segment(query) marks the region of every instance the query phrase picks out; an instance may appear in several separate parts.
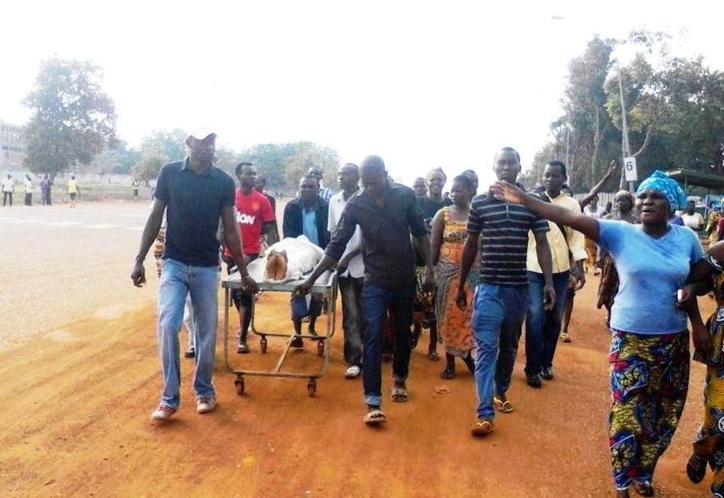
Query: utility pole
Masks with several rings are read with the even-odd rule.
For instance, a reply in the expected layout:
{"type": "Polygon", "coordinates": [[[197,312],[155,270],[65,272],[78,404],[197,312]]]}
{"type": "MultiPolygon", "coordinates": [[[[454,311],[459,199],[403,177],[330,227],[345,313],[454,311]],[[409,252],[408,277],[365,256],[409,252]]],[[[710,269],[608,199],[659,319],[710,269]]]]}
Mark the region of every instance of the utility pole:
{"type": "MultiPolygon", "coordinates": [[[[624,97],[620,66],[618,72],[618,79],[619,87],[622,122],[622,151],[623,155],[621,164],[626,165],[626,158],[631,156],[630,145],[629,143],[625,102],[624,97]]],[[[629,181],[629,189],[631,193],[635,192],[635,181],[629,181]]],[[[620,184],[622,186],[624,177],[622,176],[620,184]]],[[[622,168],[622,172],[623,174],[626,168],[622,168]]]]}

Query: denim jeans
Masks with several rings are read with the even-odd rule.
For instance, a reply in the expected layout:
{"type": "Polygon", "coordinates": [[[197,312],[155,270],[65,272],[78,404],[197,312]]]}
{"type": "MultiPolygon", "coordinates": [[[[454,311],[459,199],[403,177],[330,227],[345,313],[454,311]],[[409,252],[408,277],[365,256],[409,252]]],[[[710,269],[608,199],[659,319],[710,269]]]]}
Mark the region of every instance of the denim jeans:
{"type": "Polygon", "coordinates": [[[528,271],[530,301],[528,307],[526,319],[526,337],[525,341],[526,359],[525,373],[529,375],[537,374],[544,368],[552,367],[552,363],[561,328],[562,316],[565,306],[566,296],[568,289],[569,271],[553,274],[553,282],[556,298],[553,310],[544,311],[544,299],[543,288],[545,284],[543,274],[528,271]]]}
{"type": "Polygon", "coordinates": [[[412,342],[411,326],[412,320],[412,310],[415,293],[415,283],[396,289],[389,289],[369,282],[365,282],[362,295],[362,308],[364,321],[363,374],[364,397],[366,405],[381,406],[381,386],[382,341],[386,317],[386,313],[389,308],[394,326],[393,377],[395,382],[405,382],[409,372],[409,365],[412,342]]]}
{"type": "Polygon", "coordinates": [[[342,326],[344,334],[344,357],[347,364],[362,367],[362,346],[363,328],[362,305],[362,296],[364,284],[364,278],[343,277],[339,277],[338,282],[342,303],[342,326]]]}
{"type": "Polygon", "coordinates": [[[528,286],[509,286],[484,283],[475,288],[474,306],[471,324],[475,341],[478,349],[475,365],[475,377],[478,400],[477,415],[480,418],[494,419],[493,398],[494,394],[505,394],[509,388],[523,322],[528,304],[528,286]]]}
{"type": "Polygon", "coordinates": [[[181,328],[186,297],[190,294],[192,304],[196,367],[193,384],[196,397],[211,397],[215,395],[212,379],[215,361],[215,354],[218,319],[218,267],[203,267],[187,265],[171,259],[164,260],[159,289],[157,335],[162,366],[163,386],[161,404],[177,409],[180,403],[180,356],[179,333],[181,328]]]}

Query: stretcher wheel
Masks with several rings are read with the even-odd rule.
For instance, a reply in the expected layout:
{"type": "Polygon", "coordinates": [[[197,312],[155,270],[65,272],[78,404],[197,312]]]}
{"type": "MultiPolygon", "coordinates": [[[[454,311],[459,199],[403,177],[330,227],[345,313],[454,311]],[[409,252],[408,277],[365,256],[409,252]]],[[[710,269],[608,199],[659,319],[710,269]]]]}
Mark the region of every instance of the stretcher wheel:
{"type": "Polygon", "coordinates": [[[244,379],[242,376],[238,376],[235,381],[235,385],[237,393],[240,396],[244,394],[245,390],[245,384],[244,379]]]}
{"type": "Polygon", "coordinates": [[[317,343],[317,352],[319,356],[322,356],[324,354],[325,346],[325,341],[323,340],[319,340],[317,343]]]}
{"type": "Polygon", "coordinates": [[[309,397],[314,397],[316,393],[316,380],[312,379],[310,379],[307,386],[309,397]]]}
{"type": "Polygon", "coordinates": [[[264,337],[263,336],[260,340],[260,348],[262,353],[266,353],[267,349],[267,339],[264,337]]]}

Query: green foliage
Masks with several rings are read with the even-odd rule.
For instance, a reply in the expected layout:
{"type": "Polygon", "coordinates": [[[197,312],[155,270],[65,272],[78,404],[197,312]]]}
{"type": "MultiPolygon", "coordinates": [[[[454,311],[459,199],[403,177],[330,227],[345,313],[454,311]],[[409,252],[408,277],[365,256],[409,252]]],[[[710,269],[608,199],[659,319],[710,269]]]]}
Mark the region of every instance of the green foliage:
{"type": "Polygon", "coordinates": [[[169,161],[169,158],[160,151],[152,150],[148,150],[143,153],[140,161],[134,165],[131,172],[133,176],[144,182],[148,186],[149,181],[157,177],[162,166],[169,161]]]}
{"type": "Polygon", "coordinates": [[[298,142],[296,146],[294,154],[290,156],[284,161],[286,185],[288,189],[296,190],[302,177],[306,175],[311,166],[321,168],[326,184],[334,183],[329,181],[336,178],[336,173],[339,166],[339,158],[336,151],[327,147],[319,146],[310,142],[298,142]]]}
{"type": "Polygon", "coordinates": [[[339,158],[337,152],[333,149],[310,142],[299,142],[295,143],[275,144],[259,144],[243,151],[238,161],[249,161],[256,165],[258,171],[267,178],[267,187],[272,190],[279,190],[296,191],[300,180],[312,166],[322,168],[326,186],[334,187],[337,170],[339,166],[339,158]]]}
{"type": "Polygon", "coordinates": [[[142,139],[140,149],[143,154],[149,151],[154,151],[167,157],[169,161],[178,161],[184,159],[187,154],[187,149],[185,143],[189,133],[179,128],[170,131],[156,130],[142,139]]]}
{"type": "Polygon", "coordinates": [[[26,130],[28,143],[25,166],[35,173],[49,173],[51,178],[80,164],[89,164],[95,155],[101,152],[106,145],[114,145],[116,118],[114,102],[102,89],[102,69],[91,62],[55,58],[43,60],[33,89],[27,96],[24,102],[31,111],[31,118],[26,130]]]}
{"type": "Polygon", "coordinates": [[[238,153],[231,149],[224,147],[217,146],[216,151],[216,161],[215,165],[226,172],[233,178],[235,177],[234,168],[240,162],[238,153]]]}
{"type": "MultiPolygon", "coordinates": [[[[630,34],[626,40],[602,40],[596,37],[589,42],[583,54],[570,62],[568,83],[563,98],[564,115],[551,124],[551,140],[536,155],[532,170],[526,173],[525,179],[532,185],[539,181],[544,164],[553,159],[567,160],[571,185],[576,192],[585,192],[602,177],[610,160],[623,157],[624,141],[628,141],[629,153],[637,157],[639,178],[644,178],[654,170],[682,167],[724,175],[723,155],[724,147],[724,73],[707,68],[701,57],[685,58],[673,56],[669,46],[672,37],[665,33],[653,33],[640,30],[630,34]],[[614,65],[614,52],[619,45],[633,51],[631,60],[625,65],[614,65]],[[622,117],[625,112],[628,133],[624,138],[622,117]],[[625,103],[622,110],[621,92],[625,103]]],[[[610,190],[618,186],[610,184],[610,190]]]]}
{"type": "Polygon", "coordinates": [[[245,161],[252,162],[256,167],[258,172],[266,177],[267,183],[267,188],[274,190],[281,190],[286,188],[285,169],[285,160],[293,155],[296,149],[295,144],[290,143],[280,144],[269,143],[265,144],[258,144],[243,151],[239,159],[240,162],[245,161]]]}

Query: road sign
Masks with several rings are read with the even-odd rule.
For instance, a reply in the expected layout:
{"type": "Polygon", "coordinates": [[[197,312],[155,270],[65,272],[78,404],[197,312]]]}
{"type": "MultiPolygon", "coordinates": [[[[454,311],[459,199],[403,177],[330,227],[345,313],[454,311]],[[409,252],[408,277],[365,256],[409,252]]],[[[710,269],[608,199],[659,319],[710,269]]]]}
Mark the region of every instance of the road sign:
{"type": "Polygon", "coordinates": [[[633,182],[638,181],[636,161],[635,157],[625,157],[624,160],[624,164],[625,180],[628,182],[633,182]]]}

